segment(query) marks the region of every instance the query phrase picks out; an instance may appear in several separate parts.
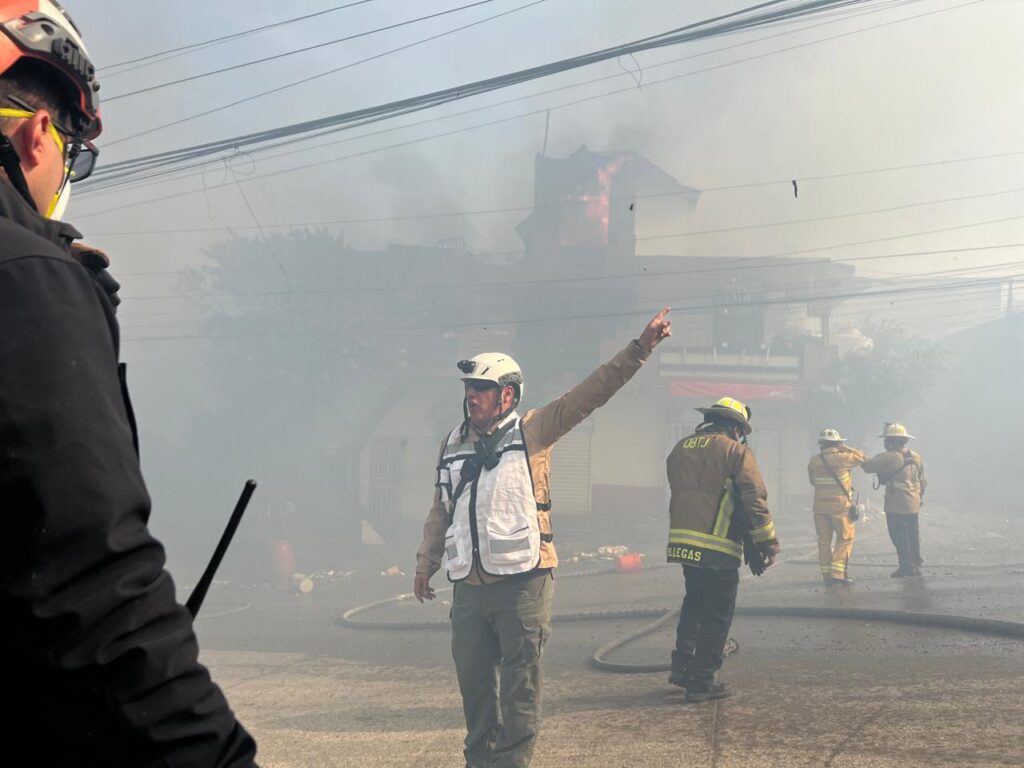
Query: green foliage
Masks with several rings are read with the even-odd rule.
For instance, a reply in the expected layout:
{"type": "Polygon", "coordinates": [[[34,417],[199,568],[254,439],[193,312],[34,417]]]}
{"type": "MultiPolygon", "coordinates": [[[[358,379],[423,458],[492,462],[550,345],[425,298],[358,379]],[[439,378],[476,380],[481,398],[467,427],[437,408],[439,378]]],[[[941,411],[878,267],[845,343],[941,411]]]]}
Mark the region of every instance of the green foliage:
{"type": "Polygon", "coordinates": [[[842,360],[839,380],[850,423],[866,434],[879,428],[883,421],[903,421],[907,413],[919,407],[935,386],[945,368],[946,362],[941,347],[937,342],[910,334],[900,322],[884,321],[877,325],[864,329],[864,334],[874,342],[870,348],[846,355],[842,360]]]}

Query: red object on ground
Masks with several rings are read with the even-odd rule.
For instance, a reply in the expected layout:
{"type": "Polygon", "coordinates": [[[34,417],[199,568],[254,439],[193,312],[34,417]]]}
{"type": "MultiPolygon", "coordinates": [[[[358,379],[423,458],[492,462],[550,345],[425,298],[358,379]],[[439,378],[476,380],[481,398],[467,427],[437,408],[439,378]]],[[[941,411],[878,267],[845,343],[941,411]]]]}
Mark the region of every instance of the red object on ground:
{"type": "Polygon", "coordinates": [[[637,572],[642,570],[642,555],[633,553],[621,555],[616,558],[616,569],[620,572],[624,573],[637,572]]]}
{"type": "Polygon", "coordinates": [[[294,554],[290,543],[285,539],[271,541],[271,551],[275,574],[284,581],[290,579],[295,570],[294,554]]]}

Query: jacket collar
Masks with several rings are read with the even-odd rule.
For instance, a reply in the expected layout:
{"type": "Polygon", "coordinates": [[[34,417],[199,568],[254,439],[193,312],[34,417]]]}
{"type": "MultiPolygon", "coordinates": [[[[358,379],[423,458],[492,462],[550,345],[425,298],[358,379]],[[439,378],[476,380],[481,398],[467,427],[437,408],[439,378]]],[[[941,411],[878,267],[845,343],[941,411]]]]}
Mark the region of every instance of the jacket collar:
{"type": "Polygon", "coordinates": [[[81,238],[81,234],[72,226],[64,222],[46,219],[30,206],[5,177],[0,177],[0,218],[5,218],[43,238],[63,248],[68,248],[72,241],[81,238]]]}

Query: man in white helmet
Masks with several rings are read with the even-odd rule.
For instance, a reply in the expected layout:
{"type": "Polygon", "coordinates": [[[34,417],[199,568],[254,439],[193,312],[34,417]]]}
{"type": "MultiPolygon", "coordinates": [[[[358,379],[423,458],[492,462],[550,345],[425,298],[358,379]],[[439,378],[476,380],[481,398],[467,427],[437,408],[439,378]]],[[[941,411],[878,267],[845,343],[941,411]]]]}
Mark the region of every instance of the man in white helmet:
{"type": "Polygon", "coordinates": [[[116,286],[98,253],[73,249],[78,232],[57,220],[70,186],[90,173],[97,153],[91,142],[101,130],[96,74],[77,30],[59,5],[51,0],[0,0],[0,397],[0,501],[4,528],[0,543],[0,671],[7,705],[2,723],[8,759],[19,764],[62,768],[66,766],[247,768],[254,766],[255,746],[200,663],[190,614],[178,603],[161,544],[147,531],[150,505],[136,450],[137,434],[118,353],[119,329],[115,318],[116,286]]]}
{"type": "Polygon", "coordinates": [[[812,508],[818,543],[819,562],[825,586],[847,586],[853,583],[848,573],[848,565],[855,533],[854,523],[858,514],[855,505],[851,474],[852,469],[863,464],[867,457],[860,451],[846,446],[844,439],[836,429],[823,429],[818,438],[819,452],[810,459],[807,472],[814,491],[812,508]]]}
{"type": "Polygon", "coordinates": [[[606,402],[637,372],[659,342],[671,334],[666,308],[652,319],[639,337],[564,396],[521,417],[515,410],[524,395],[522,372],[511,356],[489,352],[458,363],[464,385],[464,421],[450,432],[441,447],[433,503],[424,527],[424,539],[418,550],[414,592],[419,601],[435,598],[429,578],[442,568],[455,585],[452,610],[452,648],[467,726],[464,752],[467,768],[525,768],[530,762],[540,727],[541,653],[549,636],[553,589],[552,570],[558,563],[553,541],[549,487],[550,452],[554,443],[606,402]]]}
{"type": "Polygon", "coordinates": [[[866,472],[876,474],[878,484],[885,487],[884,508],[889,536],[897,551],[899,566],[891,575],[894,579],[921,576],[920,567],[923,563],[920,552],[919,527],[919,513],[927,486],[923,462],[919,454],[909,448],[908,443],[914,438],[903,424],[896,423],[885,423],[881,437],[884,441],[885,451],[865,461],[861,468],[866,472]]]}

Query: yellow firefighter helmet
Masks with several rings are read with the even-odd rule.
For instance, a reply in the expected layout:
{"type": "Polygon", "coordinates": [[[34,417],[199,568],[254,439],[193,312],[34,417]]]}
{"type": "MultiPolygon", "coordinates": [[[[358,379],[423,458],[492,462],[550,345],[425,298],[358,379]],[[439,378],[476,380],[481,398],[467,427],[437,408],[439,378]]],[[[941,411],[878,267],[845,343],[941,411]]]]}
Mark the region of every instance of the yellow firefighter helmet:
{"type": "Polygon", "coordinates": [[[821,431],[818,440],[819,442],[840,443],[844,442],[846,438],[843,438],[838,430],[828,428],[821,431]]]}
{"type": "Polygon", "coordinates": [[[749,422],[752,413],[749,407],[740,401],[730,397],[723,397],[711,406],[707,408],[697,408],[696,410],[705,416],[716,416],[724,417],[736,422],[740,425],[744,435],[748,435],[753,431],[749,422]]]}
{"type": "Polygon", "coordinates": [[[882,438],[889,438],[916,439],[913,435],[909,434],[905,426],[899,423],[892,423],[886,422],[883,428],[882,438]]]}

